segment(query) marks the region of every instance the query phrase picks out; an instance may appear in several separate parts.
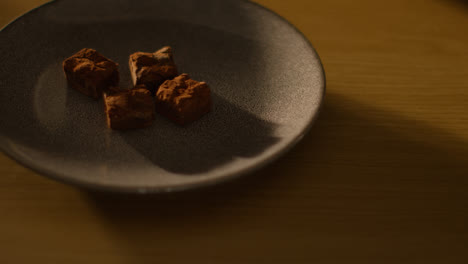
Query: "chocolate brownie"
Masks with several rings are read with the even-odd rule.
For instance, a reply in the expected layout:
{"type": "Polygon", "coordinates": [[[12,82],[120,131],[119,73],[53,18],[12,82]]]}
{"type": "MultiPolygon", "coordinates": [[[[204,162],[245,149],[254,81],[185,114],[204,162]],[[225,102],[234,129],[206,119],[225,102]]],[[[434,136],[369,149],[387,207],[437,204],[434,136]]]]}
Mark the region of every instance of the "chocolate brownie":
{"type": "Polygon", "coordinates": [[[152,93],[154,95],[159,86],[166,80],[171,79],[178,75],[177,68],[174,62],[172,51],[171,47],[167,46],[153,53],[137,52],[130,55],[129,64],[131,74],[134,85],[145,84],[146,86],[152,93]]]}
{"type": "Polygon", "coordinates": [[[165,81],[159,88],[155,96],[156,111],[166,117],[181,125],[184,125],[198,119],[211,110],[211,100],[210,89],[205,82],[200,82],[190,79],[189,75],[185,74],[181,74],[172,80],[165,81]]]}
{"type": "Polygon", "coordinates": [[[77,90],[86,95],[97,99],[101,97],[103,92],[109,87],[118,85],[119,79],[118,64],[108,59],[93,49],[85,48],[63,61],[63,67],[69,86],[77,90]]]}
{"type": "Polygon", "coordinates": [[[108,127],[118,130],[124,130],[148,127],[153,123],[155,106],[152,95],[144,85],[139,85],[134,88],[129,90],[121,90],[117,88],[110,88],[104,95],[105,110],[107,118],[108,127]]]}

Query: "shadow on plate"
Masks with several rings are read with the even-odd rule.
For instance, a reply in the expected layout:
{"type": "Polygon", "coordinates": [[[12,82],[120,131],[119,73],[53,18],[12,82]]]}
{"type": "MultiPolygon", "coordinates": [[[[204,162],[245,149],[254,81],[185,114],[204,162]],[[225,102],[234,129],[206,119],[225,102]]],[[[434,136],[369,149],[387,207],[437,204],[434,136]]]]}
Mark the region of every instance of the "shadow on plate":
{"type": "Polygon", "coordinates": [[[262,120],[230,103],[216,94],[212,94],[213,110],[198,120],[183,127],[173,123],[161,116],[157,115],[155,122],[150,128],[138,130],[118,132],[121,137],[132,147],[157,166],[174,173],[185,174],[203,173],[238,158],[246,158],[256,156],[279,140],[273,136],[276,124],[262,120]]]}

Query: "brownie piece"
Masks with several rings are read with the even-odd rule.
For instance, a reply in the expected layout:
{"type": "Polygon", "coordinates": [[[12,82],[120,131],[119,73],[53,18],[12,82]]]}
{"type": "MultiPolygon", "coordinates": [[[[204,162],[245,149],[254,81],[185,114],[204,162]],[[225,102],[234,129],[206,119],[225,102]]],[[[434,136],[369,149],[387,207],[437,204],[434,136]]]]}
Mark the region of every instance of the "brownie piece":
{"type": "Polygon", "coordinates": [[[181,74],[172,80],[165,81],[159,88],[155,96],[156,111],[162,115],[172,120],[178,124],[184,125],[198,119],[211,110],[211,100],[210,89],[205,82],[200,82],[190,79],[189,75],[185,74],[181,74]]]}
{"type": "Polygon", "coordinates": [[[124,130],[148,127],[152,124],[154,117],[154,113],[155,107],[152,95],[144,85],[139,85],[134,88],[129,90],[121,90],[117,88],[110,88],[104,95],[105,110],[107,118],[108,127],[118,130],[124,130]]]}
{"type": "Polygon", "coordinates": [[[97,99],[101,97],[103,92],[109,87],[118,85],[119,79],[118,64],[108,59],[93,49],[86,48],[79,51],[79,52],[63,61],[63,67],[69,86],[77,90],[86,95],[97,99]]]}
{"type": "Polygon", "coordinates": [[[152,93],[154,95],[159,86],[166,80],[174,78],[178,75],[177,69],[174,61],[171,47],[167,46],[153,53],[137,52],[130,55],[129,64],[131,74],[134,85],[145,84],[152,93]]]}

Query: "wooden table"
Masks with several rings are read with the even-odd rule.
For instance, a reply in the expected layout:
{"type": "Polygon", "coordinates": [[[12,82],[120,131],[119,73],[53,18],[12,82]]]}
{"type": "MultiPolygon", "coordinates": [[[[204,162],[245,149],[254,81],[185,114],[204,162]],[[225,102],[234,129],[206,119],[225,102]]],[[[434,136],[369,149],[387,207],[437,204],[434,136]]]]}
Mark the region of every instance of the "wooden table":
{"type": "MultiPolygon", "coordinates": [[[[322,113],[313,129],[298,146],[277,162],[257,173],[217,187],[186,193],[150,196],[92,194],[47,179],[23,167],[2,154],[0,160],[0,263],[333,263],[468,263],[468,2],[460,0],[395,0],[391,1],[357,0],[310,1],[306,0],[258,0],[261,4],[277,12],[293,23],[310,39],[322,58],[327,76],[327,94],[322,113]]],[[[5,24],[13,18],[46,1],[42,0],[1,1],[0,6],[0,24],[5,24]]]]}

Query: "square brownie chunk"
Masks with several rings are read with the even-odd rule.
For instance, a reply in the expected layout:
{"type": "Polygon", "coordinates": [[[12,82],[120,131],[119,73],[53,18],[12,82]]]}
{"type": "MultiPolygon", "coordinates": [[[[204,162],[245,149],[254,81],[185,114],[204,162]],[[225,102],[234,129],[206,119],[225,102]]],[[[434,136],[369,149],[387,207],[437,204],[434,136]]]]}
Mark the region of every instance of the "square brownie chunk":
{"type": "Polygon", "coordinates": [[[79,51],[79,52],[63,61],[63,67],[69,86],[77,90],[86,95],[97,99],[101,97],[103,92],[109,87],[118,85],[119,79],[118,64],[108,59],[93,49],[86,48],[79,51]]]}
{"type": "Polygon", "coordinates": [[[186,74],[182,74],[172,80],[165,81],[159,88],[155,96],[156,111],[162,115],[181,125],[184,125],[198,119],[211,110],[211,100],[210,89],[206,83],[193,80],[186,74]]]}
{"type": "Polygon", "coordinates": [[[150,92],[142,85],[140,85],[130,90],[120,90],[116,88],[111,88],[108,92],[104,93],[105,112],[106,112],[108,127],[118,130],[125,130],[148,127],[153,123],[155,107],[153,98],[150,92]]]}
{"type": "Polygon", "coordinates": [[[130,55],[129,64],[130,69],[133,82],[134,85],[145,84],[146,86],[152,93],[154,95],[159,86],[166,80],[174,78],[178,75],[177,69],[174,61],[171,47],[167,46],[153,53],[137,52],[130,55]]]}

